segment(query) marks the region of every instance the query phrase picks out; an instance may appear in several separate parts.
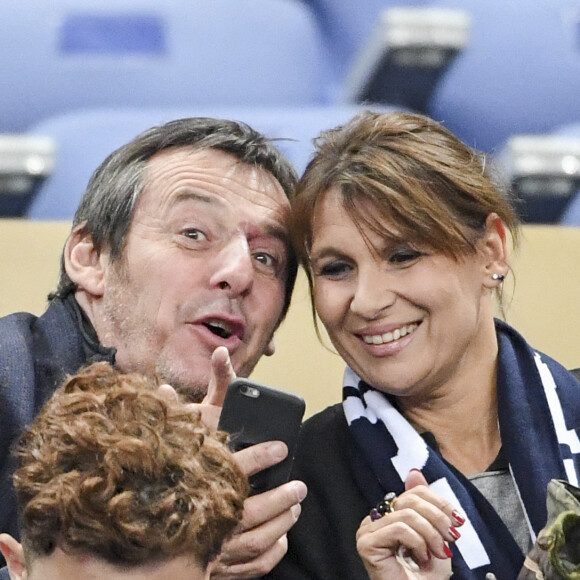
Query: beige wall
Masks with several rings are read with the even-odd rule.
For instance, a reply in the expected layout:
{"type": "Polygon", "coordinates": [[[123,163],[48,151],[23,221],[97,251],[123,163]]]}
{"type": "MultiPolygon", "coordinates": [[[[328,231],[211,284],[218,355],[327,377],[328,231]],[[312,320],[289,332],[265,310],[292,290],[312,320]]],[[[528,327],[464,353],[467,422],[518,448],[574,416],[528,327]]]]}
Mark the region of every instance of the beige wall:
{"type": "Polygon", "coordinates": [[[58,276],[60,254],[70,228],[70,222],[40,222],[0,219],[0,316],[13,312],[22,310],[39,314],[45,309],[47,293],[55,287],[58,276]]]}
{"type": "MultiPolygon", "coordinates": [[[[526,336],[532,345],[559,360],[568,367],[580,367],[580,228],[562,228],[546,226],[525,226],[520,252],[512,258],[516,286],[506,319],[526,336]]],[[[253,375],[256,380],[301,393],[307,401],[307,416],[341,398],[340,388],[343,365],[339,358],[320,345],[313,329],[305,277],[300,275],[289,315],[277,334],[277,352],[275,356],[263,359],[253,375]]],[[[70,225],[63,222],[46,223],[11,220],[0,220],[0,316],[20,309],[40,314],[44,310],[46,296],[56,283],[60,253],[70,225]]],[[[513,275],[505,282],[508,299],[512,293],[513,275]]]]}

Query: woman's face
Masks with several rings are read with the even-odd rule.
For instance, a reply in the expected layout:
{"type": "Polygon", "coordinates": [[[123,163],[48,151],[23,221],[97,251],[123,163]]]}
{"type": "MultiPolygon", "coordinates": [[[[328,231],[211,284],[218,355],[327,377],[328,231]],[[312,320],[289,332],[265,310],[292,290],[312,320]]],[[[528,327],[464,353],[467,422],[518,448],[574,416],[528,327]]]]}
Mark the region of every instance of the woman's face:
{"type": "MultiPolygon", "coordinates": [[[[484,353],[496,353],[491,287],[490,252],[489,235],[502,238],[499,233],[486,234],[478,244],[482,250],[458,261],[438,253],[426,252],[406,244],[395,244],[367,230],[369,244],[361,235],[355,224],[344,209],[336,192],[330,189],[317,204],[314,214],[311,255],[316,309],[336,349],[354,371],[369,383],[382,391],[396,395],[430,396],[450,382],[465,375],[464,370],[477,368],[484,353]]],[[[372,216],[373,207],[369,205],[368,210],[372,216]]]]}

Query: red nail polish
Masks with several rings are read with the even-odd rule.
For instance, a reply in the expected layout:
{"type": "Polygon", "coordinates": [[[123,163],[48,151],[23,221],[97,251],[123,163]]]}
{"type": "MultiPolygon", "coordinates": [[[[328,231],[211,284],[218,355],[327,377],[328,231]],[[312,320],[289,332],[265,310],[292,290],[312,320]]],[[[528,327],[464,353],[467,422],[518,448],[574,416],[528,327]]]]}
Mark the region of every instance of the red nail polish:
{"type": "Polygon", "coordinates": [[[460,538],[461,534],[452,526],[449,527],[449,532],[452,537],[456,540],[460,538]]]}
{"type": "Polygon", "coordinates": [[[457,525],[461,525],[465,523],[465,519],[458,511],[454,510],[451,515],[454,520],[455,520],[456,524],[457,525]]]}
{"type": "Polygon", "coordinates": [[[450,558],[454,555],[448,546],[444,544],[444,549],[443,549],[446,556],[450,558]]]}

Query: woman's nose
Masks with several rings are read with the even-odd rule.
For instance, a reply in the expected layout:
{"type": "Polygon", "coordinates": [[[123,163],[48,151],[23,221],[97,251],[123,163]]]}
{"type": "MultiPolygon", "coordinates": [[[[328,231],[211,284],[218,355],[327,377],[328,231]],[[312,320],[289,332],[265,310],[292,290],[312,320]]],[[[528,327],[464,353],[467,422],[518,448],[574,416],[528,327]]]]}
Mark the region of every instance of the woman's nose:
{"type": "Polygon", "coordinates": [[[383,311],[393,305],[396,299],[396,294],[391,285],[390,276],[385,272],[374,268],[369,271],[359,271],[353,297],[350,304],[350,310],[354,313],[364,318],[371,320],[378,317],[383,311]]]}

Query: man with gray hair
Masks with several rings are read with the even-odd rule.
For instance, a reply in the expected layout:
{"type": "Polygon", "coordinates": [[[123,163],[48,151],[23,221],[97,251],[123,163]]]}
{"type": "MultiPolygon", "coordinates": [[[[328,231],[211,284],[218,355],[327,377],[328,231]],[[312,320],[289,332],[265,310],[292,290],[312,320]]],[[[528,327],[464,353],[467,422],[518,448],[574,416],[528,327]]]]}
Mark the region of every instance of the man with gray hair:
{"type": "MultiPolygon", "coordinates": [[[[137,372],[162,379],[190,402],[200,404],[205,423],[215,426],[227,384],[235,375],[248,376],[262,355],[274,354],[273,335],[288,308],[298,266],[288,240],[289,195],[297,179],[291,164],[261,135],[243,123],[205,118],[188,118],[153,127],[110,155],[94,173],[74,218],[72,229],[63,251],[60,280],[45,313],[39,317],[20,312],[0,319],[0,474],[0,531],[17,535],[16,506],[9,481],[12,470],[8,449],[65,377],[89,362],[108,361],[124,372],[137,372]]],[[[223,547],[211,578],[250,578],[266,574],[286,552],[286,533],[298,517],[306,489],[302,482],[294,481],[246,500],[241,528],[223,547]]],[[[240,467],[248,475],[281,461],[288,451],[281,442],[270,442],[235,454],[240,467]]]]}

